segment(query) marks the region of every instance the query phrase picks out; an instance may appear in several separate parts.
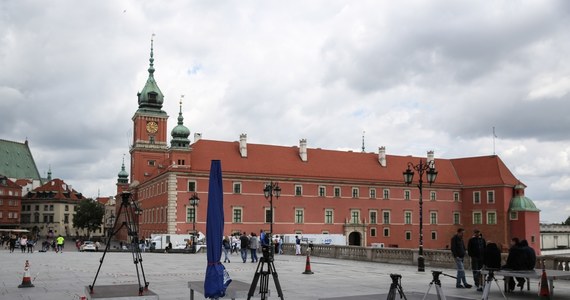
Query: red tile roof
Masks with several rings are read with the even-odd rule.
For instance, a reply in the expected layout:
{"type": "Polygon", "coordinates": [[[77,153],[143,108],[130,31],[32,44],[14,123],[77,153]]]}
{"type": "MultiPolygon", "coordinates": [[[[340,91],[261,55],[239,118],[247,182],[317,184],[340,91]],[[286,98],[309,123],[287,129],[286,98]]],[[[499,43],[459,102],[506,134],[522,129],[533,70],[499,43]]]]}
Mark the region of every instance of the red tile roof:
{"type": "Polygon", "coordinates": [[[67,184],[62,180],[57,178],[50,181],[28,193],[27,199],[67,199],[76,200],[85,199],[82,194],[73,189],[67,184]]]}
{"type": "MultiPolygon", "coordinates": [[[[303,178],[334,180],[352,180],[373,183],[403,184],[402,172],[407,168],[408,161],[417,164],[422,159],[425,163],[425,157],[386,155],[387,167],[382,167],[378,161],[378,154],[347,151],[328,150],[307,148],[307,161],[303,162],[299,155],[299,147],[295,146],[290,147],[247,143],[247,158],[241,158],[239,150],[239,142],[216,141],[202,139],[192,145],[191,160],[191,170],[208,172],[210,168],[210,161],[214,159],[222,160],[222,172],[237,175],[255,174],[261,176],[303,178]]],[[[517,184],[518,181],[497,156],[478,157],[453,159],[435,158],[438,174],[436,185],[517,184]]]]}

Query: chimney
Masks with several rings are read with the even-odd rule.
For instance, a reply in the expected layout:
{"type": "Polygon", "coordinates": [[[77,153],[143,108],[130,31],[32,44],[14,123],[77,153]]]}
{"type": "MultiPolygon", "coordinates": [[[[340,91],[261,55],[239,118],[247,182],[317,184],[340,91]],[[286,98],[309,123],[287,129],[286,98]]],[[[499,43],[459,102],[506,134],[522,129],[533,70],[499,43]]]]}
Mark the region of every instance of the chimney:
{"type": "Polygon", "coordinates": [[[307,140],[305,139],[301,139],[300,142],[299,154],[302,161],[305,162],[307,161],[307,140]]]}
{"type": "Polygon", "coordinates": [[[240,154],[242,158],[246,158],[247,156],[247,134],[242,134],[244,133],[240,134],[239,148],[240,154]]]}
{"type": "Polygon", "coordinates": [[[426,163],[429,165],[430,165],[432,161],[435,167],[434,151],[432,150],[431,150],[427,152],[427,159],[426,163]]]}
{"type": "Polygon", "coordinates": [[[202,134],[200,133],[194,133],[194,143],[195,143],[201,139],[202,138],[202,134]]]}
{"type": "Polygon", "coordinates": [[[386,150],[385,146],[380,146],[378,150],[378,160],[380,164],[382,167],[386,167],[387,166],[386,155],[386,150]]]}

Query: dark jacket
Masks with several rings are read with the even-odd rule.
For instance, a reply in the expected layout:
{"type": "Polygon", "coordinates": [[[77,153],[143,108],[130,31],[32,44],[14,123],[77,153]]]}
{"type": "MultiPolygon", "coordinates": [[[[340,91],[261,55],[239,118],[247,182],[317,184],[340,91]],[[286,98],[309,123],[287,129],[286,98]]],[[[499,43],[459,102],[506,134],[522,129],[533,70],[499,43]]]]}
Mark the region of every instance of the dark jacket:
{"type": "Polygon", "coordinates": [[[240,238],[240,245],[241,249],[248,249],[249,245],[249,238],[245,235],[241,235],[240,238]]]}
{"type": "Polygon", "coordinates": [[[465,255],[465,247],[463,242],[463,238],[459,236],[456,233],[451,240],[451,250],[453,254],[454,257],[458,257],[463,258],[465,255]]]}
{"type": "Polygon", "coordinates": [[[534,270],[534,269],[536,265],[536,254],[533,248],[529,246],[527,241],[523,239],[520,243],[521,249],[524,253],[524,264],[523,266],[524,270],[534,270]]]}
{"type": "Polygon", "coordinates": [[[484,239],[483,238],[478,236],[479,237],[471,237],[468,242],[467,251],[468,251],[468,255],[473,258],[478,258],[482,259],[484,256],[485,247],[486,243],[484,239]]]}
{"type": "Polygon", "coordinates": [[[500,269],[501,265],[501,252],[496,243],[489,243],[485,248],[483,258],[484,256],[484,265],[489,269],[500,269]]]}
{"type": "Polygon", "coordinates": [[[527,269],[527,256],[526,252],[520,244],[516,244],[509,249],[509,255],[508,255],[506,264],[503,268],[514,270],[523,270],[527,269]]]}

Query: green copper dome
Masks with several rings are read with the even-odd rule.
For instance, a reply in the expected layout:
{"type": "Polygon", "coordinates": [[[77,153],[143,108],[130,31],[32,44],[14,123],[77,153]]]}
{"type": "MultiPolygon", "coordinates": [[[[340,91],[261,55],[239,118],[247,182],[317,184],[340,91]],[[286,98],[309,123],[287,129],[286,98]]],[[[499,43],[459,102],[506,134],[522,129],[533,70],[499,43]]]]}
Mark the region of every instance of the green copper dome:
{"type": "Polygon", "coordinates": [[[171,143],[171,147],[180,148],[186,148],[190,145],[190,141],[188,138],[190,134],[190,130],[185,126],[183,125],[183,121],[184,119],[182,114],[182,110],[181,108],[182,102],[180,102],[180,109],[178,119],[178,126],[174,127],[171,133],[172,138],[171,143]]]}
{"type": "Polygon", "coordinates": [[[124,158],[123,156],[123,161],[122,165],[121,170],[118,174],[118,183],[128,183],[128,178],[129,174],[126,172],[124,162],[124,158]]]}
{"type": "Polygon", "coordinates": [[[513,212],[518,211],[534,211],[538,212],[540,211],[535,205],[532,200],[524,195],[524,190],[525,186],[521,184],[518,184],[514,187],[515,191],[515,196],[511,199],[509,207],[509,211],[513,212]]]}
{"type": "Polygon", "coordinates": [[[143,111],[165,113],[161,110],[164,100],[164,96],[158,86],[154,78],[154,71],[153,44],[153,40],[151,39],[150,65],[148,70],[149,76],[145,85],[142,91],[137,94],[139,107],[138,111],[143,111]]]}

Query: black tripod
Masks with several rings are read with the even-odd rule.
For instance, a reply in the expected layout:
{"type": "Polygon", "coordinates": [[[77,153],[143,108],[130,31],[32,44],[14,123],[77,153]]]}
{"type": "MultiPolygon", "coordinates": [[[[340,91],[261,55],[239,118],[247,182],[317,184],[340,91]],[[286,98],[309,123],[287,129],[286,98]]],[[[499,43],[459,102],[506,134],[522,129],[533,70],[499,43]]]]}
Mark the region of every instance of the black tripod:
{"type": "Polygon", "coordinates": [[[260,283],[259,292],[261,296],[261,300],[265,300],[268,299],[269,285],[269,275],[272,275],[278,295],[281,300],[284,300],[282,290],[278,279],[278,275],[275,268],[274,264],[273,247],[269,246],[270,247],[262,246],[262,256],[259,261],[255,274],[248,293],[248,300],[254,295],[256,287],[259,280],[261,279],[260,283]],[[267,264],[267,270],[264,270],[264,265],[267,264]]]}
{"type": "Polygon", "coordinates": [[[446,298],[441,287],[441,282],[438,275],[442,275],[457,279],[455,278],[458,278],[444,273],[440,271],[432,271],[432,274],[433,278],[429,285],[428,289],[424,295],[423,300],[425,300],[432,286],[435,285],[436,293],[439,300],[446,300],[446,298]]]}
{"type": "Polygon", "coordinates": [[[387,298],[387,300],[395,300],[396,298],[396,293],[398,293],[400,297],[406,300],[408,300],[407,299],[403,291],[403,289],[401,285],[401,280],[402,276],[399,274],[390,274],[392,281],[389,292],[387,298]]]}
{"type": "Polygon", "coordinates": [[[138,216],[141,211],[137,206],[135,202],[130,199],[130,192],[123,192],[121,196],[122,200],[117,216],[113,224],[112,229],[108,231],[108,238],[104,252],[100,260],[100,264],[92,284],[88,286],[91,294],[93,294],[94,287],[105,257],[110,247],[111,239],[115,235],[124,227],[126,227],[128,235],[130,238],[130,246],[138,280],[139,290],[138,289],[139,296],[143,296],[143,291],[148,289],[149,282],[147,282],[144,272],[139,244],[138,231],[138,216]],[[124,217],[123,221],[120,227],[117,228],[117,223],[122,212],[124,217]],[[142,273],[142,278],[144,285],[141,282],[141,275],[142,273]],[[140,262],[140,272],[139,274],[139,264],[140,262]]]}

